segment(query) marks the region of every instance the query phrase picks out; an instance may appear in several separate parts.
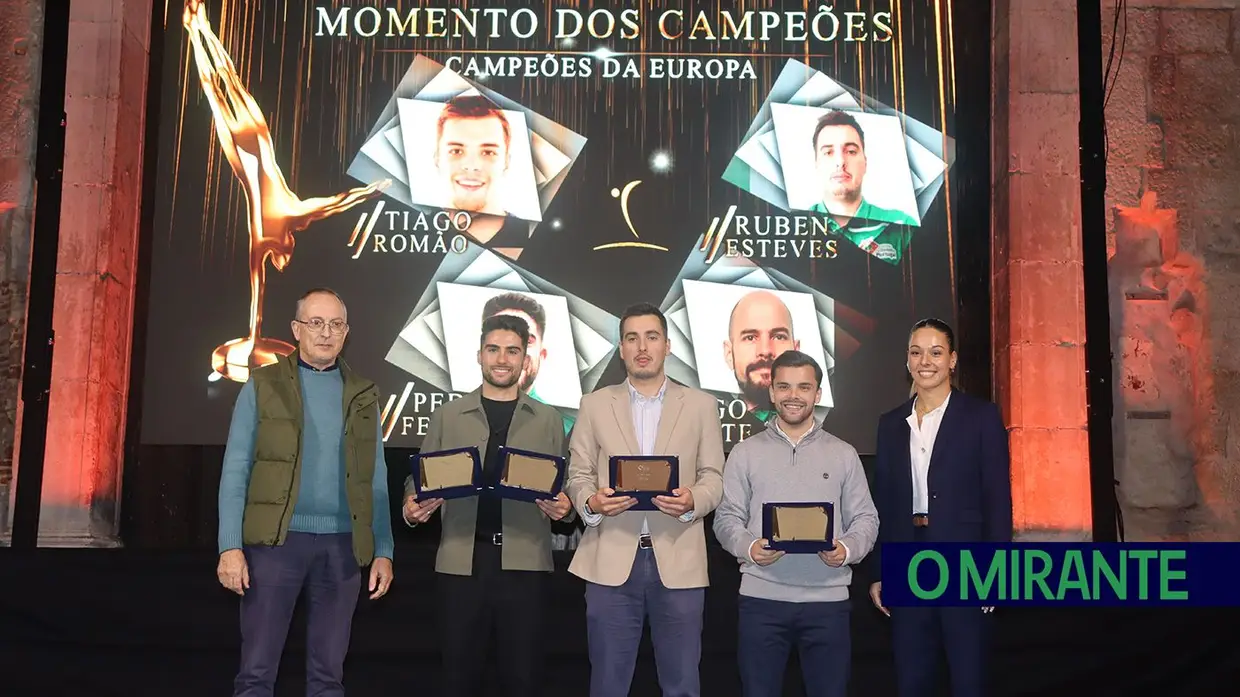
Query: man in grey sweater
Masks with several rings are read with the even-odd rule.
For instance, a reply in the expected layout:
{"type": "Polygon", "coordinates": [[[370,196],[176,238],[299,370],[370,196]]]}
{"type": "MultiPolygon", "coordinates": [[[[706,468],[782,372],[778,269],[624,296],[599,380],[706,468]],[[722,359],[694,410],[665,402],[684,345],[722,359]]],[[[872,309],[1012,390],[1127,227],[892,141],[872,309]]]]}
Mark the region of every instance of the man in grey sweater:
{"type": "Polygon", "coordinates": [[[740,560],[742,577],[739,602],[738,659],[744,697],[777,697],[781,694],[788,656],[794,645],[799,652],[808,697],[846,697],[851,658],[849,586],[852,574],[850,566],[859,562],[873,549],[880,523],[856,449],[822,429],[812,412],[820,397],[823,370],[809,355],[790,349],[774,360],[771,370],[771,398],[776,415],[764,430],[734,446],[724,469],[724,495],[715,515],[714,530],[722,546],[740,560]],[[832,502],[836,537],[833,549],[813,555],[790,554],[765,548],[769,541],[762,539],[762,509],[765,502],[832,502]]]}

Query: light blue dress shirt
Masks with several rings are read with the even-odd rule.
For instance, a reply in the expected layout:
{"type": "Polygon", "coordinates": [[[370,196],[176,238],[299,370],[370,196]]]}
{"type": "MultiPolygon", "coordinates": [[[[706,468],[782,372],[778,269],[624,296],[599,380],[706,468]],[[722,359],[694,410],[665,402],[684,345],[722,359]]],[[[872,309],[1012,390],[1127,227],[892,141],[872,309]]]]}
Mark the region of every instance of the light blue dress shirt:
{"type": "MultiPolygon", "coordinates": [[[[666,377],[656,396],[648,397],[642,394],[627,379],[625,384],[629,392],[632,423],[640,455],[647,456],[654,455],[655,447],[664,399],[668,384],[666,377]]],[[[583,521],[590,526],[596,526],[601,522],[603,515],[586,510],[583,521]]],[[[694,511],[690,510],[680,517],[681,522],[688,523],[694,520],[694,511]]],[[[648,523],[644,517],[642,529],[642,535],[649,535],[648,523]]]]}

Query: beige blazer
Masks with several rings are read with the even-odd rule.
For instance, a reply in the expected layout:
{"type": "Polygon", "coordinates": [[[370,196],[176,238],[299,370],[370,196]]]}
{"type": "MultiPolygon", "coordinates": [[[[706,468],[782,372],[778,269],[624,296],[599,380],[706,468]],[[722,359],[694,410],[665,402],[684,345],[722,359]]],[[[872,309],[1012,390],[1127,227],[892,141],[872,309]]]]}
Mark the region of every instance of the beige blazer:
{"type": "MultiPolygon", "coordinates": [[[[502,503],[502,535],[501,565],[504,570],[553,571],[550,520],[536,504],[505,499],[502,503]]],[[[477,445],[484,458],[490,433],[479,388],[438,408],[432,415],[422,446],[423,453],[477,445]]],[[[477,496],[445,501],[439,510],[442,529],[435,569],[439,573],[468,576],[472,573],[478,505],[477,496]]],[[[507,445],[514,448],[549,454],[566,455],[562,416],[554,409],[521,393],[510,424],[507,445]]],[[[411,476],[405,480],[405,498],[415,493],[411,476]]]]}
{"type": "MultiPolygon", "coordinates": [[[[673,589],[705,587],[709,584],[703,519],[718,506],[722,496],[724,459],[720,419],[716,399],[706,393],[669,381],[664,397],[654,453],[678,455],[680,486],[690,488],[694,502],[694,516],[689,524],[659,511],[628,511],[612,517],[604,517],[597,526],[587,526],[569,568],[570,572],[590,582],[613,587],[626,583],[635,559],[643,519],[647,520],[662,584],[673,589]]],[[[609,457],[640,453],[632,422],[628,382],[600,389],[582,398],[576,424],[571,433],[569,471],[565,488],[579,514],[584,518],[587,499],[609,484],[609,457]]]]}

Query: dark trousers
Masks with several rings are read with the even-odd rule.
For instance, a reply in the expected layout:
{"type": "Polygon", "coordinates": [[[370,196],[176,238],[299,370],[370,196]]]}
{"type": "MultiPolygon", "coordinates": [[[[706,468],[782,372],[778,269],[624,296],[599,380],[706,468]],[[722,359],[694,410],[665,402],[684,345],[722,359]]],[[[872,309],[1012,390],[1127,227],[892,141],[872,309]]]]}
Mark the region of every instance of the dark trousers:
{"type": "Polygon", "coordinates": [[[542,632],[546,609],[546,591],[549,573],[529,571],[504,571],[501,566],[501,547],[480,540],[476,542],[472,576],[438,574],[441,649],[443,658],[442,693],[443,697],[474,697],[479,694],[483,675],[488,673],[485,660],[493,637],[504,694],[510,697],[533,697],[549,690],[546,684],[540,685],[544,657],[542,632]]]}
{"type": "Polygon", "coordinates": [[[307,616],[306,665],[307,696],[312,697],[338,697],[343,695],[343,666],[350,639],[352,620],[360,591],[361,573],[353,554],[351,534],[313,534],[290,532],[281,546],[247,546],[244,550],[249,570],[250,585],[241,600],[240,620],[242,640],[241,665],[234,684],[234,697],[270,697],[273,693],[278,669],[296,602],[305,589],[307,616]]]}
{"type": "MultiPolygon", "coordinates": [[[[980,607],[891,607],[892,637],[897,676],[898,692],[901,697],[921,697],[935,694],[941,654],[946,653],[952,697],[982,697],[985,693],[985,649],[989,624],[993,617],[984,613],[980,607]]],[[[914,541],[928,540],[927,528],[915,528],[914,541]]]]}
{"type": "Polygon", "coordinates": [[[952,697],[980,697],[984,696],[985,664],[984,653],[986,626],[991,617],[984,614],[980,608],[960,607],[909,607],[891,608],[893,643],[900,697],[920,697],[934,694],[938,675],[940,652],[946,652],[952,697]]]}
{"type": "Polygon", "coordinates": [[[741,596],[738,601],[738,661],[744,697],[778,697],[782,695],[787,662],[793,646],[798,650],[807,697],[846,697],[851,663],[850,604],[847,600],[836,602],[795,603],[741,596]]]}
{"type": "Polygon", "coordinates": [[[590,697],[628,697],[645,620],[649,617],[659,683],[664,697],[700,697],[700,658],[705,589],[668,589],[661,581],[652,549],[639,549],[629,579],[617,588],[588,583],[586,589],[588,643],[591,668],[590,697]]]}

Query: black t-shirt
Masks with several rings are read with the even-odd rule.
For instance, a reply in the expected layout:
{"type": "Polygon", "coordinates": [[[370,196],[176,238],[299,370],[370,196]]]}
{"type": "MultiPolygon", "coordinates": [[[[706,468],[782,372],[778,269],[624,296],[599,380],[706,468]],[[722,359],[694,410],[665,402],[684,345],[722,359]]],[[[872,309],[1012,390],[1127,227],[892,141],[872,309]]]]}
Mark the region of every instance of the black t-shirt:
{"type": "Polygon", "coordinates": [[[486,451],[483,462],[484,470],[484,480],[489,485],[480,494],[476,532],[479,535],[487,536],[502,532],[502,498],[490,486],[498,482],[501,474],[501,462],[498,449],[506,444],[509,429],[517,401],[496,401],[483,397],[482,402],[490,431],[486,451]]]}
{"type": "Polygon", "coordinates": [[[486,246],[492,248],[523,248],[529,245],[529,222],[508,215],[505,219],[503,224],[493,237],[487,242],[486,246]]]}

